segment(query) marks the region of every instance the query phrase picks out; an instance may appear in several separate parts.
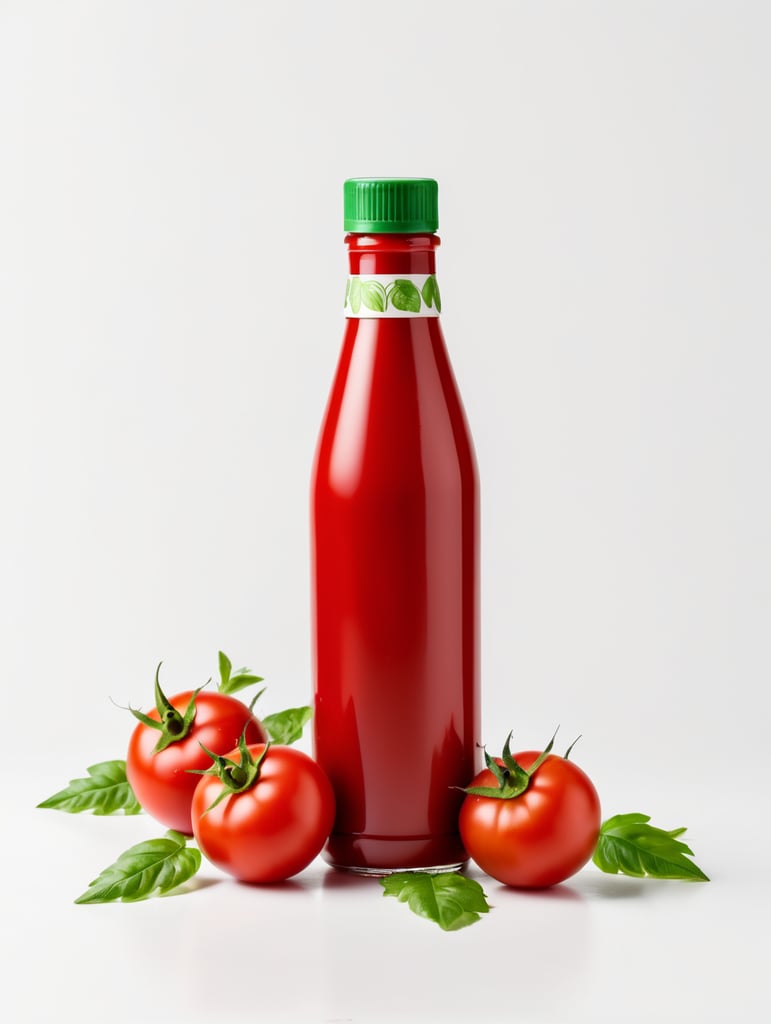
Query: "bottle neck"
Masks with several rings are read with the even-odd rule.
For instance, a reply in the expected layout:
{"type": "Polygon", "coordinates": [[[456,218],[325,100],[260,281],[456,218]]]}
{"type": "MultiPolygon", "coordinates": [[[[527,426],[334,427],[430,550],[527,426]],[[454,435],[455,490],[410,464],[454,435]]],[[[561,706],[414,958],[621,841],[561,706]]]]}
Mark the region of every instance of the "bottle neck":
{"type": "Polygon", "coordinates": [[[350,274],[346,291],[345,315],[350,318],[380,318],[437,317],[441,309],[441,301],[435,275],[435,250],[440,244],[439,236],[432,234],[347,234],[345,241],[348,248],[350,274]]]}
{"type": "Polygon", "coordinates": [[[350,275],[411,274],[429,275],[435,273],[435,250],[440,244],[439,236],[432,234],[348,234],[345,239],[349,254],[350,275]]]}

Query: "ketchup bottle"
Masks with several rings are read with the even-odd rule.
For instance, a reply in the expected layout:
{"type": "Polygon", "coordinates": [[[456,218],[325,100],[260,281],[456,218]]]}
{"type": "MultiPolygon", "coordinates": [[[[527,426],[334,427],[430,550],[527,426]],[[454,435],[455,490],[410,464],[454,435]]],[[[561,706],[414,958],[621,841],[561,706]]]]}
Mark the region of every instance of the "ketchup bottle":
{"type": "Polygon", "coordinates": [[[323,856],[335,867],[378,875],[400,870],[440,871],[460,868],[467,858],[456,829],[462,791],[478,769],[479,713],[479,543],[478,476],[472,442],[440,326],[441,298],[435,275],[437,184],[433,179],[349,178],[344,185],[345,226],[350,268],[345,304],[346,323],[340,357],[318,442],[312,478],[312,589],[315,677],[314,754],[332,782],[337,802],[336,822],[323,856]]]}

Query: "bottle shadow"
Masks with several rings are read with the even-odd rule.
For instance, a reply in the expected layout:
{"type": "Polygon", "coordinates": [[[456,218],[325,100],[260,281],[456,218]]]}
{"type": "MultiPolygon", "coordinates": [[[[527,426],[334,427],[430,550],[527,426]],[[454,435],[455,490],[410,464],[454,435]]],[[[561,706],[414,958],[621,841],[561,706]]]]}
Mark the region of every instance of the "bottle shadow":
{"type": "Polygon", "coordinates": [[[322,888],[326,890],[350,890],[372,888],[380,882],[380,876],[362,874],[335,868],[330,866],[325,872],[322,879],[322,888]]]}

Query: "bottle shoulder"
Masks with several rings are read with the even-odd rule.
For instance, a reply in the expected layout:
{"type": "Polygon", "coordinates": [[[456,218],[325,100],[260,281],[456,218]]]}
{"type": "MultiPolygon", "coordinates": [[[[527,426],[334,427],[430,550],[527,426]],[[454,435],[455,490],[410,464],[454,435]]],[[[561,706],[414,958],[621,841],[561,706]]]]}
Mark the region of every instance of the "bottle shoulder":
{"type": "Polygon", "coordinates": [[[428,318],[409,320],[347,320],[341,353],[318,442],[313,479],[349,492],[357,488],[475,488],[477,472],[472,440],[438,320],[428,318]]]}

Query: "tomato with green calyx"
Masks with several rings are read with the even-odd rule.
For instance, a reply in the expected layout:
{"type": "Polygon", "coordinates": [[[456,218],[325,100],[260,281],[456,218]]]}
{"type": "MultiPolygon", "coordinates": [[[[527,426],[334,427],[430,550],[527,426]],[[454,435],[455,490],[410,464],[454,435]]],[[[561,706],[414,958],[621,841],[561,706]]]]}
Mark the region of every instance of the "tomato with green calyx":
{"type": "Polygon", "coordinates": [[[221,754],[234,748],[245,729],[247,742],[261,742],[267,739],[266,731],[249,706],[222,692],[202,692],[203,688],[180,693],[168,699],[159,684],[159,664],[155,679],[156,708],[145,714],[132,708],[132,713],[139,721],[131,736],[126,759],[126,775],[137,799],[145,811],[169,828],[185,834],[192,834],[191,804],[198,779],[189,770],[206,768],[211,762],[201,745],[221,754]]]}
{"type": "Polygon", "coordinates": [[[589,777],[569,759],[552,754],[553,738],[543,752],[527,751],[511,755],[509,734],[501,759],[492,759],[485,750],[486,769],[482,770],[465,790],[467,795],[460,811],[459,826],[461,837],[468,854],[481,869],[497,880],[513,887],[542,888],[562,882],[583,867],[593,855],[600,831],[601,815],[599,796],[589,777]]]}
{"type": "Polygon", "coordinates": [[[198,781],[192,804],[193,832],[201,852],[215,865],[243,882],[270,883],[284,880],[303,870],[320,852],[332,829],[335,812],[335,801],[331,784],[320,766],[307,755],[291,747],[273,744],[250,744],[242,737],[238,747],[227,756],[210,755],[213,763],[198,781]]]}

